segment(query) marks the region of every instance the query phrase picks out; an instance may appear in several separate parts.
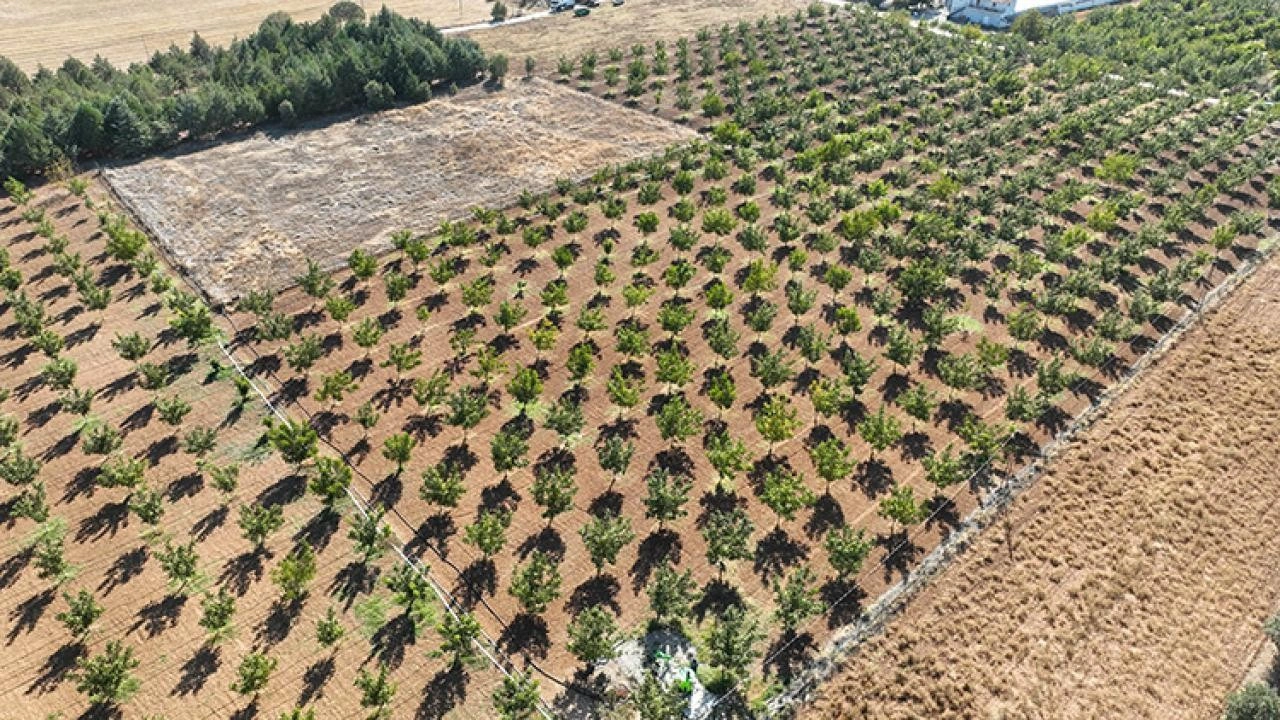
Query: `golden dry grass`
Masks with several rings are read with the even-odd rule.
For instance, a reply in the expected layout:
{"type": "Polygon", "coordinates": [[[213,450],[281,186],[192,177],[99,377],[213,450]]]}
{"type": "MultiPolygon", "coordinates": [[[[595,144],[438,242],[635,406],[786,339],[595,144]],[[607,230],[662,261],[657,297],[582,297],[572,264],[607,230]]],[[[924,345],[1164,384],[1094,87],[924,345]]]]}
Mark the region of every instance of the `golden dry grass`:
{"type": "MultiPolygon", "coordinates": [[[[119,65],[146,59],[152,53],[176,43],[184,48],[197,30],[209,42],[218,46],[250,33],[272,12],[285,11],[298,21],[313,20],[321,16],[336,0],[201,0],[197,2],[176,2],[172,0],[0,0],[0,53],[30,72],[40,64],[57,68],[69,55],[89,61],[96,53],[119,65]]],[[[490,4],[485,0],[385,0],[364,3],[370,13],[383,4],[402,14],[428,20],[441,27],[489,20],[490,4]]]]}
{"type": "Polygon", "coordinates": [[[651,43],[657,39],[672,43],[679,38],[693,36],[698,29],[746,20],[753,21],[760,17],[792,12],[808,6],[808,0],[712,0],[706,3],[695,0],[629,0],[621,7],[612,7],[607,0],[602,0],[602,6],[585,18],[576,18],[567,13],[528,23],[478,31],[470,34],[486,51],[505,53],[514,60],[512,67],[523,68],[523,57],[535,57],[544,72],[549,72],[558,56],[574,57],[587,49],[627,48],[636,43],[651,43]]]}
{"type": "Polygon", "coordinates": [[[155,158],[105,172],[114,190],[151,230],[177,263],[214,299],[227,300],[250,288],[288,286],[312,258],[328,268],[339,266],[355,246],[377,251],[389,248],[388,234],[401,228],[430,231],[442,221],[463,216],[474,206],[506,206],[524,190],[547,190],[557,178],[584,176],[608,164],[653,154],[695,133],[673,123],[537,79],[511,82],[505,90],[492,93],[478,89],[411,107],[284,134],[259,133],[247,139],[216,145],[200,151],[155,158]]]}
{"type": "Polygon", "coordinates": [[[1214,718],[1220,715],[1224,698],[1246,674],[1263,640],[1259,626],[1280,598],[1280,477],[1273,471],[1280,456],[1280,402],[1274,390],[1280,382],[1280,263],[1272,260],[1121,397],[1107,415],[1064,452],[1035,487],[1015,502],[1005,522],[994,525],[880,637],[869,641],[804,713],[826,718],[1214,718]]]}

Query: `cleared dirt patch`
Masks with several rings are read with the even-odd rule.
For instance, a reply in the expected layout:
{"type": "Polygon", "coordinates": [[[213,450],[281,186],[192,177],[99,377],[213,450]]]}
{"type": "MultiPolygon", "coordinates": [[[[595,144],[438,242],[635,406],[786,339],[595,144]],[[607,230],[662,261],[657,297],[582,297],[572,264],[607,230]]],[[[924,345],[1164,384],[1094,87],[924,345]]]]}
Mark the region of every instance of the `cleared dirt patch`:
{"type": "Polygon", "coordinates": [[[1006,522],[997,523],[880,637],[868,643],[807,711],[821,717],[1041,718],[1206,718],[1220,715],[1223,699],[1247,671],[1262,638],[1259,627],[1280,595],[1280,507],[1274,502],[1280,483],[1273,469],[1280,452],[1280,406],[1272,389],[1280,379],[1280,265],[1273,260],[1122,397],[1107,416],[1064,452],[1036,486],[1015,502],[1006,522]]]}
{"type": "MultiPolygon", "coordinates": [[[[39,64],[55,69],[70,55],[87,62],[99,54],[118,65],[147,60],[153,52],[165,50],[172,42],[185,48],[196,31],[212,44],[222,45],[253,32],[267,15],[282,10],[298,21],[316,20],[334,3],[330,0],[207,0],[197,3],[177,3],[167,0],[0,0],[0,52],[28,71],[34,71],[39,64]]],[[[366,11],[373,13],[382,5],[407,16],[429,21],[441,27],[489,20],[491,5],[485,0],[388,0],[367,4],[366,11]]]]}
{"type": "Polygon", "coordinates": [[[499,93],[475,91],[413,107],[286,134],[259,133],[243,141],[213,146],[201,151],[158,158],[105,172],[113,189],[164,245],[176,263],[216,300],[225,301],[250,288],[287,286],[311,258],[330,268],[339,265],[354,247],[387,249],[389,232],[405,227],[428,230],[477,206],[501,206],[512,202],[521,190],[545,190],[558,178],[579,176],[608,164],[646,156],[694,135],[692,130],[539,80],[515,82],[499,93]]]}
{"type": "Polygon", "coordinates": [[[525,24],[482,30],[468,34],[487,51],[507,53],[514,61],[512,68],[523,68],[523,57],[534,57],[544,73],[553,72],[555,60],[561,56],[572,58],[587,50],[616,47],[628,48],[635,43],[650,43],[657,39],[671,42],[680,37],[691,36],[702,27],[712,28],[790,12],[807,7],[807,0],[721,0],[714,2],[699,2],[695,0],[628,0],[621,8],[603,5],[585,18],[576,18],[567,13],[525,24]]]}

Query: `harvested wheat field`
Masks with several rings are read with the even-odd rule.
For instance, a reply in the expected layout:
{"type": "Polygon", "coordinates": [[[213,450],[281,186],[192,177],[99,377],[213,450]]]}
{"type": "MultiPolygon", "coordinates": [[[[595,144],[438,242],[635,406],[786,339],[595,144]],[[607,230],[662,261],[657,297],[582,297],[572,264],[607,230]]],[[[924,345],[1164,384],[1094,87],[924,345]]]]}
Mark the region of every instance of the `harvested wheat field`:
{"type": "Polygon", "coordinates": [[[1273,471],[1280,456],[1280,408],[1275,391],[1280,379],[1280,264],[1273,260],[1197,327],[1052,464],[1044,476],[891,626],[886,634],[869,642],[805,712],[824,718],[1211,718],[1220,715],[1224,698],[1245,675],[1263,639],[1258,628],[1280,596],[1280,477],[1273,471]]]}
{"type": "Polygon", "coordinates": [[[806,7],[809,3],[803,0],[718,0],[711,2],[692,0],[630,0],[621,7],[600,7],[587,18],[575,18],[568,12],[534,22],[477,31],[469,35],[487,52],[505,53],[514,59],[532,57],[548,70],[560,56],[573,57],[586,50],[614,47],[625,48],[637,43],[650,43],[657,39],[671,43],[678,38],[693,35],[697,30],[787,13],[806,7]]]}
{"type": "MultiPolygon", "coordinates": [[[[197,3],[177,3],[165,0],[0,0],[0,54],[8,57],[29,73],[41,65],[54,69],[73,56],[87,62],[97,54],[118,65],[144,60],[173,43],[185,48],[195,31],[213,45],[223,45],[252,33],[266,16],[274,12],[285,12],[298,21],[309,21],[321,17],[333,3],[329,0],[207,0],[197,3]]],[[[484,0],[389,0],[365,5],[370,13],[382,5],[407,16],[420,18],[441,27],[487,21],[490,16],[490,4],[484,0]]]]}
{"type": "Polygon", "coordinates": [[[513,202],[521,191],[548,189],[557,178],[577,177],[608,164],[648,156],[695,133],[671,123],[539,80],[514,83],[501,92],[474,91],[414,107],[285,134],[259,133],[243,141],[217,145],[196,152],[161,157],[105,172],[113,189],[154,234],[176,262],[215,300],[226,301],[246,290],[289,285],[311,258],[328,268],[337,266],[355,246],[374,251],[389,249],[388,234],[405,226],[428,227],[462,216],[476,206],[502,206],[513,202]]]}

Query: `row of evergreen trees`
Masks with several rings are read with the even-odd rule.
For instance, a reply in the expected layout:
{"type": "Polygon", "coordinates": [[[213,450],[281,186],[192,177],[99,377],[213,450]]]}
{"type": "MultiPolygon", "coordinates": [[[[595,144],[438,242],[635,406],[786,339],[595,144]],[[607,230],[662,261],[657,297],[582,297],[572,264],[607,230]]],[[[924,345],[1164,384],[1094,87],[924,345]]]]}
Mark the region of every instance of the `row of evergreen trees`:
{"type": "Polygon", "coordinates": [[[358,6],[342,1],[316,22],[296,23],[282,12],[268,16],[252,36],[215,49],[196,34],[187,51],[175,46],[123,72],[99,56],[90,65],[70,58],[55,72],[41,67],[31,78],[0,55],[0,176],[33,176],[65,159],[134,157],[169,147],[182,140],[274,120],[286,122],[358,107],[381,108],[397,101],[418,102],[430,98],[433,86],[463,85],[477,81],[487,68],[485,55],[472,40],[444,36],[429,23],[405,18],[384,8],[366,21],[358,6]]]}

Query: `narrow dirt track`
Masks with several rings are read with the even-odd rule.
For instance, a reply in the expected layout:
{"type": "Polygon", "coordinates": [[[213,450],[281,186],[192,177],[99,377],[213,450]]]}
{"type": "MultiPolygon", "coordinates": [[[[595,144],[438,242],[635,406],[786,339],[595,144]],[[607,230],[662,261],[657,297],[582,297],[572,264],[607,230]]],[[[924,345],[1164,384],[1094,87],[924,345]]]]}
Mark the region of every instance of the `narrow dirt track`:
{"type": "Polygon", "coordinates": [[[1063,452],[1038,482],[879,637],[869,641],[798,715],[825,718],[1160,718],[1216,718],[1264,639],[1258,627],[1280,600],[1280,358],[1280,262],[1273,258],[1131,387],[1100,421],[1063,452]]]}

